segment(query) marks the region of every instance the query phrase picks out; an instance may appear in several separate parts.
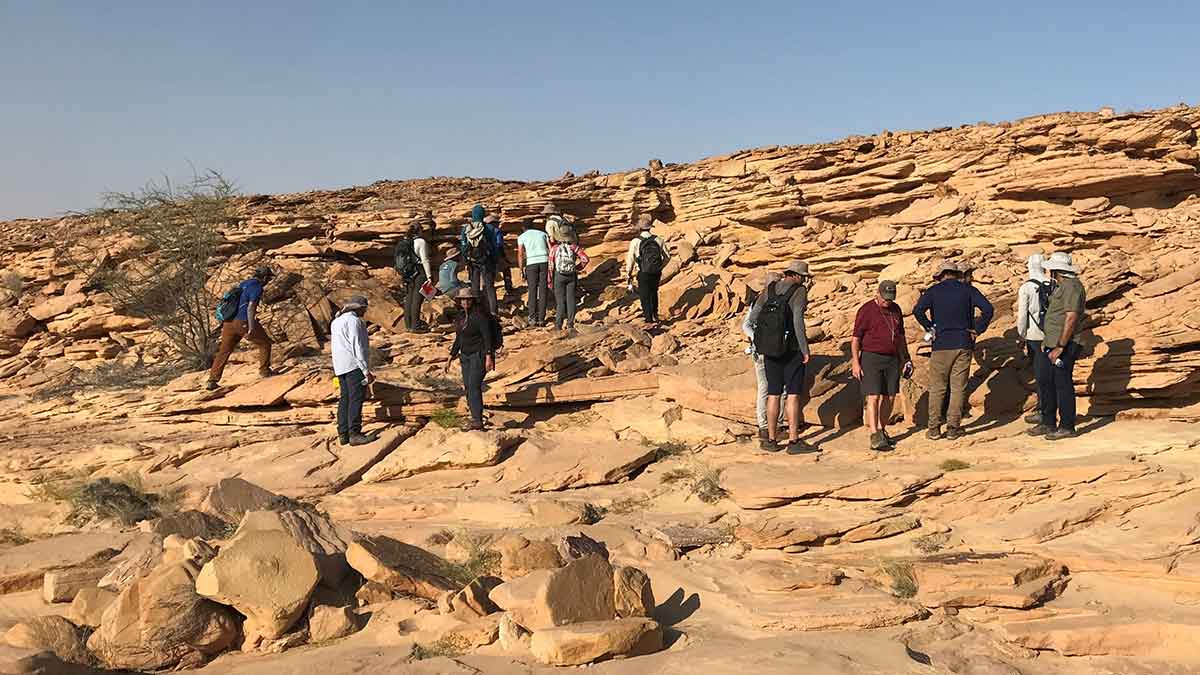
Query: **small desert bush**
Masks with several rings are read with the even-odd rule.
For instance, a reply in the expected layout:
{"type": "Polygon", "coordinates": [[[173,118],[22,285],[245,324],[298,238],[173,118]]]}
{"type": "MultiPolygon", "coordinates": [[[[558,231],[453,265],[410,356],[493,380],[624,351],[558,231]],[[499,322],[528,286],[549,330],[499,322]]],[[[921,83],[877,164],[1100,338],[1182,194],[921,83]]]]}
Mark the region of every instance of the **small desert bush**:
{"type": "Polygon", "coordinates": [[[127,526],[168,513],[173,509],[175,500],[172,496],[147,493],[143,490],[140,479],[135,474],[114,478],[83,479],[68,477],[37,478],[28,492],[30,498],[37,501],[66,503],[71,508],[65,520],[70,524],[80,526],[94,519],[113,519],[127,526]]]}
{"type": "Polygon", "coordinates": [[[463,417],[457,410],[449,408],[444,408],[433,412],[430,416],[430,420],[443,428],[449,429],[461,426],[463,422],[463,417]]]}
{"type": "Polygon", "coordinates": [[[941,471],[950,472],[970,468],[971,464],[958,459],[947,459],[940,464],[941,471]]]}
{"type": "Polygon", "coordinates": [[[0,286],[11,292],[14,296],[19,297],[22,293],[24,287],[24,283],[21,275],[14,271],[9,271],[0,276],[0,286]]]}
{"type": "Polygon", "coordinates": [[[923,553],[930,554],[935,553],[945,547],[949,539],[949,534],[935,532],[918,537],[912,541],[915,548],[923,553]]]}
{"type": "Polygon", "coordinates": [[[461,562],[447,562],[445,573],[446,577],[464,586],[480,576],[495,576],[499,574],[501,558],[500,553],[491,548],[491,538],[486,536],[473,535],[464,531],[455,533],[451,541],[456,542],[467,551],[467,558],[461,562]]]}
{"type": "Polygon", "coordinates": [[[891,592],[896,596],[902,598],[909,598],[914,597],[919,589],[913,568],[910,563],[895,561],[887,561],[882,564],[882,570],[891,580],[891,592]]]}
{"type": "Polygon", "coordinates": [[[25,535],[20,527],[12,527],[0,528],[0,545],[7,546],[17,546],[32,542],[29,537],[25,535]]]}
{"type": "Polygon", "coordinates": [[[458,635],[447,635],[432,643],[425,645],[418,643],[414,644],[409,657],[411,661],[419,661],[443,657],[448,658],[454,658],[462,656],[466,653],[470,646],[466,639],[458,635]]]}

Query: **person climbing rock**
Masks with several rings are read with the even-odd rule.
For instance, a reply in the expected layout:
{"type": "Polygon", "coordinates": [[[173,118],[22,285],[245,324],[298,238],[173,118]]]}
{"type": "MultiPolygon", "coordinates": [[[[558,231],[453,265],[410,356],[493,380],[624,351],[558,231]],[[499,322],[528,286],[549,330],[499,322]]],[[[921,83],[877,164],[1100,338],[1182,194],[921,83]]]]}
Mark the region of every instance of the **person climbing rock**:
{"type": "Polygon", "coordinates": [[[556,310],[555,319],[556,329],[570,334],[574,329],[577,306],[577,285],[579,274],[586,268],[590,261],[583,249],[575,243],[558,242],[551,246],[549,252],[549,277],[551,281],[556,301],[556,310]]]}
{"type": "Polygon", "coordinates": [[[545,232],[537,228],[531,220],[525,220],[523,224],[523,232],[518,238],[518,261],[527,285],[527,317],[529,325],[541,327],[545,324],[548,284],[549,238],[545,232]]]}
{"type": "Polygon", "coordinates": [[[461,235],[460,248],[465,262],[469,270],[471,287],[477,292],[491,314],[496,316],[498,309],[495,282],[496,253],[495,248],[495,235],[484,221],[486,217],[486,209],[477,203],[472,209],[470,220],[465,226],[461,235]]]}
{"type": "Polygon", "coordinates": [[[659,290],[663,271],[670,257],[665,241],[660,237],[652,233],[653,219],[649,214],[642,214],[636,219],[640,234],[630,242],[625,263],[625,273],[628,285],[632,291],[635,278],[644,322],[651,325],[657,324],[659,320],[658,308],[659,290]]]}
{"type": "Polygon", "coordinates": [[[464,388],[471,417],[464,430],[483,430],[483,381],[487,373],[494,369],[496,348],[495,335],[496,324],[493,318],[480,303],[478,292],[471,288],[465,288],[458,291],[456,296],[459,312],[455,325],[456,329],[455,336],[445,367],[447,371],[456,357],[460,361],[464,388]]]}
{"type": "Polygon", "coordinates": [[[404,282],[404,321],[406,330],[412,332],[421,329],[420,315],[424,297],[420,292],[424,283],[433,277],[427,242],[423,235],[423,230],[427,228],[432,232],[436,222],[431,217],[423,216],[410,222],[408,234],[397,243],[394,252],[394,268],[404,282]]]}
{"type": "Polygon", "coordinates": [[[222,321],[219,346],[209,372],[207,390],[217,389],[227,362],[243,337],[256,345],[259,356],[259,375],[265,378],[274,374],[270,367],[272,347],[272,341],[258,320],[258,307],[264,292],[264,288],[276,275],[270,266],[261,266],[256,269],[251,277],[241,282],[237,288],[237,310],[233,318],[222,321]]]}

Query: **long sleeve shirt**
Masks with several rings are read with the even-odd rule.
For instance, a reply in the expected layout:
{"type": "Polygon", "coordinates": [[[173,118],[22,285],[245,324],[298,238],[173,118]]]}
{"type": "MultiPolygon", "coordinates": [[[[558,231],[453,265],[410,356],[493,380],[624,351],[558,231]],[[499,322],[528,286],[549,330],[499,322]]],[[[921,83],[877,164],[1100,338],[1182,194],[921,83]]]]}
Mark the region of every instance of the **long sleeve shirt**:
{"type": "Polygon", "coordinates": [[[455,338],[450,351],[450,358],[457,357],[460,353],[467,354],[482,353],[486,355],[492,355],[494,350],[489,317],[483,312],[475,308],[458,322],[455,338]]]}
{"type": "Polygon", "coordinates": [[[331,325],[331,349],[334,373],[339,376],[358,369],[366,376],[369,372],[369,347],[368,336],[365,322],[353,312],[343,312],[334,319],[331,325]]]}
{"type": "Polygon", "coordinates": [[[555,272],[556,257],[561,246],[569,246],[576,256],[576,273],[582,272],[590,262],[590,258],[586,254],[581,247],[576,244],[560,243],[554,243],[551,247],[549,252],[548,267],[548,281],[552,283],[555,272]]]}
{"type": "Polygon", "coordinates": [[[956,279],[946,279],[926,290],[914,308],[913,314],[920,325],[927,330],[935,330],[933,350],[968,349],[972,347],[974,340],[971,331],[978,335],[985,332],[993,317],[994,309],[990,302],[974,287],[956,279]],[[975,312],[978,308],[980,317],[975,319],[975,312]]]}
{"type": "Polygon", "coordinates": [[[431,263],[428,251],[428,245],[424,238],[420,237],[416,237],[413,241],[413,245],[414,251],[420,262],[425,272],[427,279],[434,279],[431,263]]]}
{"type": "MultiPolygon", "coordinates": [[[[792,318],[794,335],[796,339],[800,352],[807,356],[811,355],[806,336],[805,313],[807,305],[807,288],[801,284],[792,295],[789,304],[792,318]]],[[[752,327],[757,324],[758,316],[769,295],[769,291],[765,291],[758,296],[744,323],[752,327]]],[[[784,280],[775,283],[775,292],[780,295],[785,295],[794,283],[784,280]]]]}
{"type": "Polygon", "coordinates": [[[662,261],[664,269],[670,258],[670,253],[665,242],[662,238],[647,232],[642,232],[639,237],[635,238],[630,242],[625,261],[625,272],[626,278],[631,278],[635,269],[638,265],[638,258],[642,241],[652,237],[656,239],[663,253],[663,259],[662,261]]]}

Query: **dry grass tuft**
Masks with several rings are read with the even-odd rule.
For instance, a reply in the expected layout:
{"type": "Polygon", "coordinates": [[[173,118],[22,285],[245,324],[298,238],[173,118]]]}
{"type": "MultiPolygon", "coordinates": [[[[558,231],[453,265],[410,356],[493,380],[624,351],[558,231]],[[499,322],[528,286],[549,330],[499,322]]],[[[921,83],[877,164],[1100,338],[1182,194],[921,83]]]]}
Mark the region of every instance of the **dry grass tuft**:
{"type": "Polygon", "coordinates": [[[885,561],[880,568],[892,579],[891,592],[899,598],[910,598],[915,596],[919,588],[912,565],[910,563],[895,561],[885,561]]]}

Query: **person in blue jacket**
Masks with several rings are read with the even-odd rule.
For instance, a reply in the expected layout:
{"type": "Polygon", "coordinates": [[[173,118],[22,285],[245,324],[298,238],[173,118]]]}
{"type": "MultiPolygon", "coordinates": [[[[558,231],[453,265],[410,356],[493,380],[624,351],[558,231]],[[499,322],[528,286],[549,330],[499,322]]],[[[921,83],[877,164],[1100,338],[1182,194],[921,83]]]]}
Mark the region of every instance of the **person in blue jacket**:
{"type": "Polygon", "coordinates": [[[929,371],[929,416],[927,437],[933,440],[944,438],[941,427],[944,421],[947,427],[944,437],[951,440],[961,437],[961,429],[963,406],[976,337],[987,329],[994,314],[994,306],[972,285],[964,282],[962,269],[955,262],[945,261],[939,266],[935,277],[937,283],[925,291],[914,308],[913,314],[920,325],[934,336],[929,371]],[[948,409],[943,405],[948,391],[950,399],[948,409]]]}

